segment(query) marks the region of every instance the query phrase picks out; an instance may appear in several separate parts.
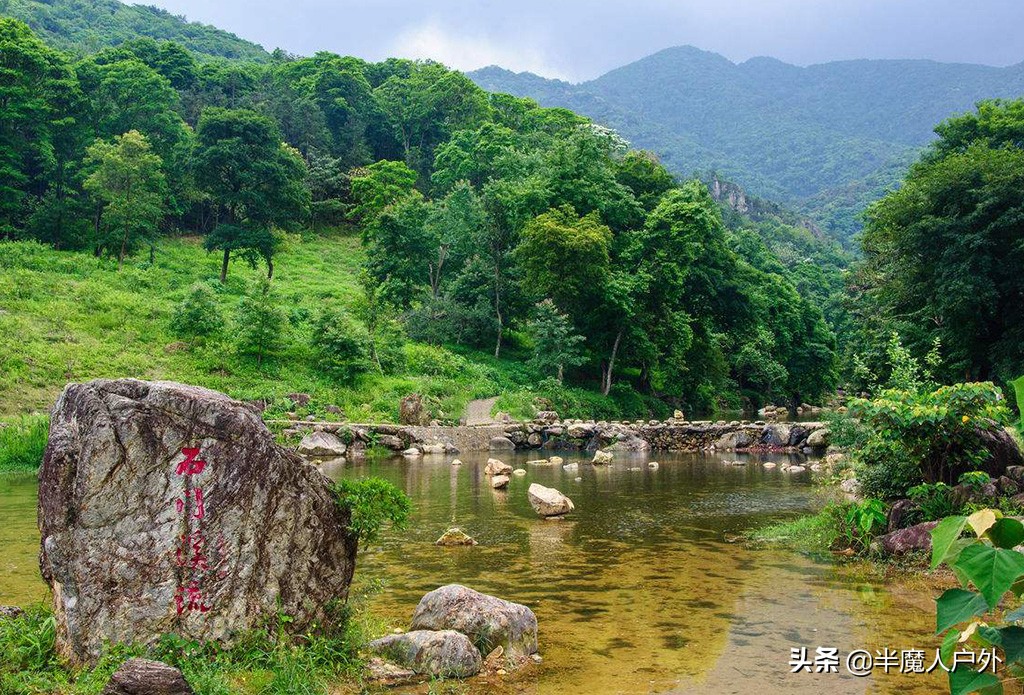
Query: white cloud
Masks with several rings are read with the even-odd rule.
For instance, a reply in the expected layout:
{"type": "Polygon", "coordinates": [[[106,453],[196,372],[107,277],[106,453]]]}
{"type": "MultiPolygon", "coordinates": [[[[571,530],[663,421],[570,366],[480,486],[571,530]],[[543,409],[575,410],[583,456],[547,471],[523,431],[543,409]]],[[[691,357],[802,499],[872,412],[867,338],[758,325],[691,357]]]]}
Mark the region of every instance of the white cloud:
{"type": "Polygon", "coordinates": [[[468,71],[492,65],[496,65],[519,72],[526,71],[547,77],[570,79],[564,71],[556,67],[536,41],[513,35],[498,38],[477,33],[450,31],[436,21],[429,21],[423,24],[408,28],[397,35],[390,44],[386,54],[413,59],[432,59],[459,70],[468,71]]]}

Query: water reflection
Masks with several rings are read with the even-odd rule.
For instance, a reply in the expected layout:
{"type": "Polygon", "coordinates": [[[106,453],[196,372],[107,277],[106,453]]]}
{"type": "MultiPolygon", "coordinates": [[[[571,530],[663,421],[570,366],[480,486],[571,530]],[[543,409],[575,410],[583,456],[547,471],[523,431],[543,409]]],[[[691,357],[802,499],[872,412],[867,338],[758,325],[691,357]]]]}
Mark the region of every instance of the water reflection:
{"type": "Polygon", "coordinates": [[[659,468],[649,469],[646,457],[617,458],[612,467],[592,467],[579,455],[563,454],[566,463],[581,462],[578,471],[557,466],[526,466],[527,456],[503,456],[504,461],[528,469],[525,477],[513,476],[507,491],[493,491],[482,472],[487,455],[462,455],[463,466],[451,467],[447,458],[368,460],[328,470],[333,476],[381,475],[402,487],[413,499],[414,513],[409,533],[391,536],[361,556],[358,576],[387,578],[387,589],[373,600],[373,609],[393,627],[405,627],[420,596],[439,585],[453,581],[529,605],[538,615],[543,663],[505,680],[471,681],[468,692],[549,693],[914,692],[934,692],[942,680],[927,676],[855,678],[846,674],[791,674],[788,663],[792,646],[837,646],[843,654],[855,648],[929,648],[931,608],[902,605],[886,587],[864,585],[831,567],[796,555],[756,549],[728,541],[741,531],[814,509],[818,503],[809,472],[794,475],[763,467],[760,457],[658,454],[659,468]],[[562,521],[540,520],[529,505],[525,492],[531,481],[557,488],[573,499],[577,510],[562,521]],[[431,544],[453,521],[481,543],[473,548],[440,549],[431,544]]]}

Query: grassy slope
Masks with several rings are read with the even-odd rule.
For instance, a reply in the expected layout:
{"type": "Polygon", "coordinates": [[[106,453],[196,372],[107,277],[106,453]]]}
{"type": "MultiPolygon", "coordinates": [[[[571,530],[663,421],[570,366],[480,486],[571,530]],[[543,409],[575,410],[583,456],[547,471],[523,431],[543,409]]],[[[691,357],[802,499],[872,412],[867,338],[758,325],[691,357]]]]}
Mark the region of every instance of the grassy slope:
{"type": "MultiPolygon", "coordinates": [[[[458,419],[468,399],[502,395],[498,407],[517,416],[531,415],[537,376],[524,366],[525,355],[511,350],[500,361],[483,352],[447,350],[413,343],[406,346],[407,366],[400,375],[366,374],[353,384],[339,384],[319,374],[308,346],[309,318],[289,326],[282,350],[259,368],[252,358],[237,355],[232,347],[230,321],[240,296],[264,271],[233,261],[225,287],[217,283],[219,257],[204,252],[198,238],[160,240],[152,268],[144,252],[128,260],[120,273],[112,262],[83,253],[58,251],[30,242],[0,242],[0,421],[50,408],[66,382],[121,377],[175,380],[213,388],[243,399],[265,398],[272,402],[269,417],[292,408],[285,395],[298,390],[314,396],[307,411],[323,416],[329,403],[340,406],[349,422],[395,421],[401,397],[414,392],[424,394],[436,416],[458,419]],[[188,348],[168,328],[175,307],[193,283],[206,280],[219,290],[219,303],[229,321],[221,340],[188,348]]],[[[357,280],[362,253],[356,236],[294,236],[275,262],[274,288],[289,314],[310,316],[325,304],[336,303],[351,309],[361,295],[357,280]]],[[[566,413],[596,417],[645,416],[653,404],[637,398],[616,401],[581,389],[558,389],[557,393],[544,392],[566,413]]]]}

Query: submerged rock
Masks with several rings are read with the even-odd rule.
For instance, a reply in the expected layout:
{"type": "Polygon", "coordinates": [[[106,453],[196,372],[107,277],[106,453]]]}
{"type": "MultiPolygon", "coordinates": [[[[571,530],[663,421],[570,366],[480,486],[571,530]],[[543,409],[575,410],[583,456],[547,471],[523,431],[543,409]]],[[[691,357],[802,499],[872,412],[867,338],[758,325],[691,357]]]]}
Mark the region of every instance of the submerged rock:
{"type": "Polygon", "coordinates": [[[531,505],[538,514],[546,517],[563,515],[574,510],[574,506],[571,500],[556,489],[543,486],[533,482],[528,489],[528,497],[531,505]]]}
{"type": "Polygon", "coordinates": [[[461,529],[457,527],[451,527],[444,532],[434,544],[438,546],[445,546],[449,547],[456,546],[473,546],[478,545],[476,541],[461,529]]]}
{"type": "Polygon", "coordinates": [[[347,595],[355,562],[356,538],[349,530],[350,513],[336,503],[330,479],[291,450],[278,446],[255,410],[212,390],[172,383],[123,379],[67,385],[52,411],[49,439],[39,476],[40,568],[53,593],[57,653],[75,663],[90,663],[100,655],[105,643],[153,643],[163,634],[174,633],[185,639],[230,644],[241,634],[283,613],[293,617],[287,628],[300,632],[325,619],[324,606],[347,595]]]}
{"type": "Polygon", "coordinates": [[[524,469],[520,468],[512,470],[513,475],[520,476],[525,476],[528,472],[524,469]]]}
{"type": "Polygon", "coordinates": [[[303,438],[297,449],[300,454],[311,457],[322,458],[334,458],[342,456],[346,453],[347,447],[335,434],[324,431],[314,431],[303,438]]]}
{"type": "Polygon", "coordinates": [[[133,658],[124,662],[112,676],[104,688],[101,695],[193,695],[194,691],[187,682],[180,670],[162,662],[138,658],[133,658]]]}
{"type": "Polygon", "coordinates": [[[418,674],[456,678],[465,678],[478,674],[482,665],[482,654],[465,634],[451,629],[414,629],[405,633],[383,637],[370,643],[367,648],[371,651],[418,674]]]}
{"type": "Polygon", "coordinates": [[[537,622],[534,613],[526,606],[481,593],[457,584],[449,584],[430,592],[423,597],[414,612],[411,628],[415,630],[455,630],[467,636],[482,652],[488,653],[500,645],[511,659],[525,658],[537,652],[537,622]]]}

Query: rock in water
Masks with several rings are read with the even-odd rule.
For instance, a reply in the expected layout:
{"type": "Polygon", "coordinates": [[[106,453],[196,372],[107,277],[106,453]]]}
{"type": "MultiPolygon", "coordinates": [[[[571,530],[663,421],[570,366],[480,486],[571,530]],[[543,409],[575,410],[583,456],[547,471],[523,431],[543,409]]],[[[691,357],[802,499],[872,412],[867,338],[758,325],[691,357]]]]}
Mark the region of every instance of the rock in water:
{"type": "Polygon", "coordinates": [[[434,545],[451,547],[454,546],[473,546],[478,545],[476,541],[461,529],[457,527],[451,527],[444,532],[434,545]]]}
{"type": "Polygon", "coordinates": [[[336,504],[329,479],[294,452],[278,446],[254,409],[215,391],[173,383],[123,379],[67,385],[52,411],[49,439],[39,477],[40,567],[53,592],[58,652],[77,664],[95,661],[105,642],[151,643],[167,632],[189,639],[230,645],[236,636],[284,613],[292,617],[288,627],[300,632],[325,618],[324,605],[346,597],[354,568],[357,540],[349,531],[350,514],[336,504]]]}
{"type": "Polygon", "coordinates": [[[603,465],[611,463],[613,459],[613,454],[602,450],[596,450],[592,462],[595,465],[603,465]]]}
{"type": "Polygon", "coordinates": [[[185,679],[180,670],[162,662],[138,658],[134,658],[124,662],[112,676],[102,691],[102,695],[193,695],[193,691],[185,679]]]}
{"type": "Polygon", "coordinates": [[[505,489],[509,484],[511,478],[507,475],[498,475],[491,478],[491,485],[493,489],[505,489]]]}
{"type": "Polygon", "coordinates": [[[335,434],[324,431],[314,431],[304,437],[298,446],[298,452],[306,456],[320,458],[334,458],[342,456],[346,453],[347,447],[335,434]]]}
{"type": "Polygon", "coordinates": [[[370,643],[367,648],[389,660],[423,675],[462,678],[473,676],[480,671],[482,664],[481,653],[466,635],[456,631],[448,629],[438,631],[416,628],[406,633],[386,636],[370,643]]]}
{"type": "Polygon", "coordinates": [[[497,459],[489,458],[484,470],[484,474],[489,476],[494,475],[507,475],[511,473],[513,469],[512,466],[505,463],[497,459]]]}
{"type": "Polygon", "coordinates": [[[489,441],[489,450],[506,451],[515,451],[515,445],[509,438],[502,436],[491,437],[489,441]]]}
{"type": "Polygon", "coordinates": [[[430,592],[421,599],[414,613],[411,630],[455,630],[467,636],[484,653],[489,653],[498,646],[503,647],[505,654],[514,659],[524,658],[537,652],[537,622],[534,613],[526,606],[481,593],[457,584],[449,584],[430,592]]]}
{"type": "Polygon", "coordinates": [[[543,486],[533,482],[528,489],[528,496],[530,504],[540,516],[558,516],[563,515],[574,510],[574,506],[571,500],[556,489],[543,486]]]}

